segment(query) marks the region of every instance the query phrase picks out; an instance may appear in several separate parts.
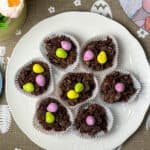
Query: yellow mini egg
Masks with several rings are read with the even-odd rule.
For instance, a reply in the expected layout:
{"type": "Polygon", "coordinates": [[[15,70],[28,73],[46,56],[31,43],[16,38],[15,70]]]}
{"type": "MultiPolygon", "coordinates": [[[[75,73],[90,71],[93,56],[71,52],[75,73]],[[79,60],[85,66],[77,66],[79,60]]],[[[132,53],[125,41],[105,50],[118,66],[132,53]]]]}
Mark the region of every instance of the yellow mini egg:
{"type": "Polygon", "coordinates": [[[98,63],[101,64],[105,64],[107,61],[107,55],[105,51],[102,51],[98,54],[97,59],[98,63]]]}
{"type": "Polygon", "coordinates": [[[79,95],[76,91],[72,90],[69,90],[67,93],[67,95],[68,99],[73,100],[73,99],[77,99],[79,96],[79,95]]]}
{"type": "Polygon", "coordinates": [[[33,72],[37,73],[38,74],[43,73],[44,72],[44,68],[39,64],[34,64],[33,67],[33,72]]]}
{"type": "Polygon", "coordinates": [[[34,87],[33,83],[29,82],[23,85],[23,90],[26,92],[30,93],[34,91],[34,87]]]}
{"type": "Polygon", "coordinates": [[[45,120],[47,124],[48,123],[51,124],[55,122],[55,116],[50,112],[46,112],[45,120]]]}

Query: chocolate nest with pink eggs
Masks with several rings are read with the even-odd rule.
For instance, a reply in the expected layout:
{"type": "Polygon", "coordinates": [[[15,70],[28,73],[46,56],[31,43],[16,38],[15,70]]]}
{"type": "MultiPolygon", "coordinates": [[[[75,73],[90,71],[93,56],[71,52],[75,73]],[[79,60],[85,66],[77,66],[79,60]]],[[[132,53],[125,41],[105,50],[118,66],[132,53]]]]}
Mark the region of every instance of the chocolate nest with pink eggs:
{"type": "Polygon", "coordinates": [[[100,92],[105,102],[111,103],[123,101],[127,102],[131,97],[132,96],[136,93],[137,89],[134,87],[134,83],[132,78],[130,74],[123,73],[116,71],[106,76],[101,86],[101,90],[100,92]]]}
{"type": "Polygon", "coordinates": [[[51,38],[49,37],[44,40],[44,44],[47,52],[47,56],[50,62],[54,65],[60,68],[66,69],[64,68],[66,68],[70,65],[71,65],[76,61],[77,53],[77,47],[73,41],[68,37],[61,35],[63,36],[58,36],[51,38]],[[58,55],[57,54],[57,50],[59,51],[60,49],[61,53],[60,56],[58,55]]]}
{"type": "Polygon", "coordinates": [[[90,136],[94,136],[100,132],[103,131],[103,132],[107,132],[107,127],[108,123],[107,120],[107,116],[104,108],[101,106],[97,104],[92,104],[90,105],[86,108],[87,107],[83,108],[85,107],[80,107],[75,120],[75,128],[82,134],[86,134],[90,136]]]}
{"type": "Polygon", "coordinates": [[[94,71],[101,71],[109,68],[113,66],[114,61],[116,54],[116,46],[111,37],[107,37],[107,39],[105,40],[94,40],[86,44],[81,54],[83,63],[84,64],[89,68],[94,71]],[[105,62],[102,62],[104,57],[106,58],[105,62]],[[102,56],[102,55],[106,55],[106,56],[102,56]],[[98,61],[100,58],[100,62],[98,61]],[[104,53],[106,54],[101,54],[104,53]]]}
{"type": "Polygon", "coordinates": [[[62,131],[66,131],[69,126],[70,128],[71,124],[70,117],[67,111],[67,109],[54,98],[49,97],[44,99],[43,99],[39,105],[36,112],[37,119],[39,123],[45,130],[49,131],[51,130],[59,132],[62,131]],[[53,118],[53,122],[48,122],[46,120],[46,115],[47,111],[49,114],[50,112],[54,119],[53,118]]]}
{"type": "Polygon", "coordinates": [[[23,90],[24,90],[23,87],[28,83],[32,84],[34,86],[34,90],[31,92],[29,92],[33,95],[37,96],[43,93],[47,90],[49,85],[51,81],[50,71],[48,65],[45,63],[41,61],[33,61],[32,63],[22,68],[18,75],[17,76],[17,81],[19,85],[19,87],[23,90]],[[42,73],[38,74],[33,71],[33,67],[36,63],[37,64],[41,66],[44,70],[42,73]],[[39,76],[41,80],[41,77],[44,78],[44,83],[43,81],[42,85],[36,80],[38,79],[39,81],[39,76]]]}

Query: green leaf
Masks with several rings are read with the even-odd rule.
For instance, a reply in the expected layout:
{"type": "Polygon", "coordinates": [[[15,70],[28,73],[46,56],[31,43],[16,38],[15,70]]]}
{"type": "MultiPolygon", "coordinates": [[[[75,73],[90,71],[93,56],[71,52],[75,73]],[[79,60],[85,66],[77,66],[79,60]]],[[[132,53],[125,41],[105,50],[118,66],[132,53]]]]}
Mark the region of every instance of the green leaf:
{"type": "Polygon", "coordinates": [[[0,12],[0,17],[2,17],[3,16],[0,12]]]}
{"type": "Polygon", "coordinates": [[[4,23],[0,23],[0,28],[8,28],[8,24],[4,23]]]}
{"type": "Polygon", "coordinates": [[[6,17],[1,14],[0,15],[0,22],[1,22],[5,23],[8,18],[9,17],[6,17]]]}

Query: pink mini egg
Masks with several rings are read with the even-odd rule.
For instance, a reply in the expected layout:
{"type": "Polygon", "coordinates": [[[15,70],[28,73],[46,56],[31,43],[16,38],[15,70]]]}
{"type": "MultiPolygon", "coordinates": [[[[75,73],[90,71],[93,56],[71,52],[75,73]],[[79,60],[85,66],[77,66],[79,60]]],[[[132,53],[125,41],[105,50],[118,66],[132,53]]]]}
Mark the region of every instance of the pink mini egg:
{"type": "Polygon", "coordinates": [[[123,83],[119,82],[117,84],[116,82],[115,89],[116,91],[120,93],[124,91],[125,89],[125,85],[123,83]]]}
{"type": "Polygon", "coordinates": [[[89,61],[93,59],[94,58],[94,54],[91,50],[87,50],[87,52],[86,50],[83,56],[83,60],[85,61],[89,61]]]}
{"type": "Polygon", "coordinates": [[[57,112],[58,108],[58,105],[55,103],[50,103],[47,108],[47,111],[50,112],[57,112]]]}
{"type": "Polygon", "coordinates": [[[71,42],[67,41],[61,41],[61,46],[64,50],[69,51],[71,50],[72,46],[71,42]]]}
{"type": "Polygon", "coordinates": [[[86,123],[87,125],[92,126],[95,124],[95,118],[92,116],[90,115],[86,117],[86,123]]]}
{"type": "Polygon", "coordinates": [[[37,84],[37,85],[42,87],[45,86],[46,82],[45,77],[42,75],[37,75],[35,80],[37,84]]]}

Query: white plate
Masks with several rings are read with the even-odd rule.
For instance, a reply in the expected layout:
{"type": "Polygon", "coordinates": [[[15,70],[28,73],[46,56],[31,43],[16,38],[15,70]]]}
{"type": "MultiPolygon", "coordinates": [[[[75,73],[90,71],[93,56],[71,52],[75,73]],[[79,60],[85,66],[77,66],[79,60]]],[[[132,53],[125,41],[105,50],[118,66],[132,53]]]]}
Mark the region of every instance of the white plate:
{"type": "Polygon", "coordinates": [[[66,12],[47,19],[41,22],[34,27],[19,41],[14,50],[7,68],[6,77],[6,94],[8,103],[12,109],[12,113],[15,120],[17,124],[26,135],[34,142],[41,147],[46,149],[63,150],[86,150],[92,150],[90,149],[99,150],[107,150],[112,149],[118,146],[124,142],[130,136],[135,132],[140,125],[149,106],[150,102],[150,69],[146,58],[143,49],[139,43],[123,26],[112,20],[106,18],[97,14],[86,12],[66,12]],[[137,100],[130,104],[121,103],[112,105],[109,105],[113,111],[114,117],[114,127],[112,132],[103,137],[99,140],[80,139],[74,135],[69,135],[62,137],[57,138],[53,136],[49,136],[39,132],[33,128],[32,123],[33,116],[35,109],[35,105],[37,100],[32,98],[27,97],[19,92],[15,87],[14,83],[15,75],[17,71],[20,67],[31,59],[41,56],[39,48],[39,45],[44,36],[51,32],[57,32],[62,31],[66,32],[71,33],[77,37],[81,42],[81,43],[98,34],[112,34],[117,37],[119,43],[120,51],[121,55],[120,56],[119,67],[124,68],[136,74],[136,75],[142,84],[142,90],[137,100]]]}

